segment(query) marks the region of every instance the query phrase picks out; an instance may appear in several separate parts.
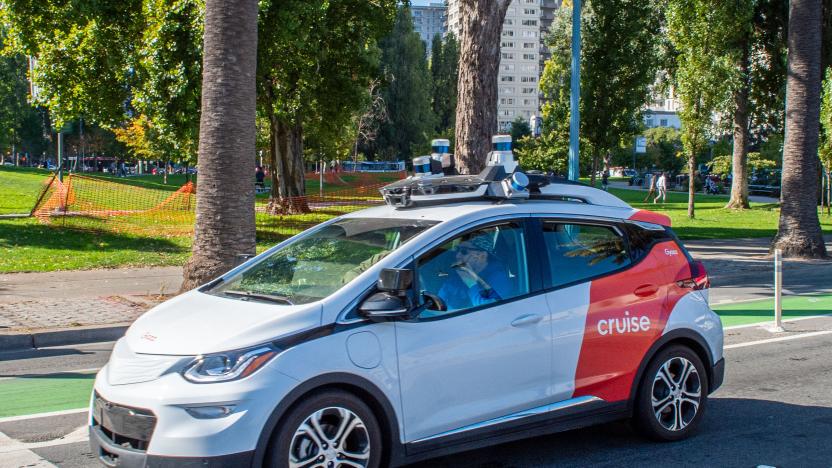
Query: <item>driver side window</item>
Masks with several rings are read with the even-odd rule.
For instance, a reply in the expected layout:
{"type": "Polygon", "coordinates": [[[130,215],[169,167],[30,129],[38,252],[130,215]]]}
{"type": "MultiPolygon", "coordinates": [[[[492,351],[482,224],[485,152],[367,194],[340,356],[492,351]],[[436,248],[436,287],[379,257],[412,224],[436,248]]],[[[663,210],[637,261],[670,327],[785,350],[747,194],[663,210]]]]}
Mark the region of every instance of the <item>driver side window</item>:
{"type": "Polygon", "coordinates": [[[526,259],[524,231],[521,223],[512,222],[487,227],[466,233],[447,242],[427,253],[418,260],[416,268],[420,292],[438,297],[446,310],[427,310],[422,316],[434,316],[506,300],[529,293],[528,269],[526,259]]]}

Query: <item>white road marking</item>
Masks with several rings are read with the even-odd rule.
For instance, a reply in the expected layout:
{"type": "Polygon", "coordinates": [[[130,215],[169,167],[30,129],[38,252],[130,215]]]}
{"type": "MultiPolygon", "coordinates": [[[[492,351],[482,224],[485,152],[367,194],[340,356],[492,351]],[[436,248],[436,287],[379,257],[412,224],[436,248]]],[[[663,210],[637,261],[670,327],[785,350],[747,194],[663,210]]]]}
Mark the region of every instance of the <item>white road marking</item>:
{"type": "Polygon", "coordinates": [[[733,349],[764,344],[798,339],[811,337],[832,334],[832,330],[824,330],[820,331],[798,334],[787,336],[754,341],[735,344],[724,346],[724,349],[733,349]]]}
{"type": "Polygon", "coordinates": [[[0,418],[0,423],[28,420],[33,419],[45,417],[59,416],[63,415],[72,414],[83,413],[88,411],[88,407],[82,408],[65,410],[43,413],[38,413],[26,415],[14,416],[0,418]]]}
{"type": "Polygon", "coordinates": [[[8,467],[17,467],[54,468],[55,466],[25,447],[19,442],[14,440],[0,432],[0,454],[2,454],[2,465],[8,467]]]}

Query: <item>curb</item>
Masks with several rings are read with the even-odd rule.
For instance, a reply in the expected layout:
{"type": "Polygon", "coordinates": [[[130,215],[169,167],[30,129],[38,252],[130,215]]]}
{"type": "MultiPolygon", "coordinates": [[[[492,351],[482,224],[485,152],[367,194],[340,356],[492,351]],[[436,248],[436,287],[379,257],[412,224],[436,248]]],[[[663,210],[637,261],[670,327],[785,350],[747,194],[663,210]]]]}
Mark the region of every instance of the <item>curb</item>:
{"type": "Polygon", "coordinates": [[[19,333],[0,333],[0,352],[19,351],[30,350],[36,348],[73,345],[87,343],[113,341],[123,336],[129,326],[129,323],[121,323],[96,326],[90,326],[56,329],[50,329],[19,333]]]}

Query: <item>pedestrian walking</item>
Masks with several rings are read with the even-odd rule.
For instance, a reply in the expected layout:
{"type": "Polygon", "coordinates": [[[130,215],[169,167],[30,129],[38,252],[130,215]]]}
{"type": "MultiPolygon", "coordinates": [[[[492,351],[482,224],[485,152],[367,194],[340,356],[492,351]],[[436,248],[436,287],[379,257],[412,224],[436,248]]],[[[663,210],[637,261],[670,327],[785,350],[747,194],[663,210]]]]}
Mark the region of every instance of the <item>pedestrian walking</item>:
{"type": "Polygon", "coordinates": [[[646,202],[654,195],[656,188],[656,180],[657,178],[655,174],[651,172],[648,177],[648,189],[649,189],[648,193],[644,199],[643,201],[646,202]]]}
{"type": "Polygon", "coordinates": [[[656,188],[658,192],[653,202],[655,204],[660,197],[663,203],[666,201],[667,181],[666,175],[663,171],[658,178],[656,182],[656,188]]]}
{"type": "Polygon", "coordinates": [[[609,172],[605,170],[602,174],[602,188],[605,192],[606,191],[608,190],[609,176],[609,172]]]}

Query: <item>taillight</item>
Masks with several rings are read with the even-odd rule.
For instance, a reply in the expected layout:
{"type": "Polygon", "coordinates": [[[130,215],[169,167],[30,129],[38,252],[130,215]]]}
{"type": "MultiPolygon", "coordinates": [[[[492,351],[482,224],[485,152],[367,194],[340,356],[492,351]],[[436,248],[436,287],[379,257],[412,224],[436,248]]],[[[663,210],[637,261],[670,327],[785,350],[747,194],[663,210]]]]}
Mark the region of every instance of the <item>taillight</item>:
{"type": "Polygon", "coordinates": [[[691,278],[676,281],[679,287],[697,290],[709,289],[710,285],[710,281],[704,265],[701,261],[695,261],[690,265],[691,269],[691,278]]]}

